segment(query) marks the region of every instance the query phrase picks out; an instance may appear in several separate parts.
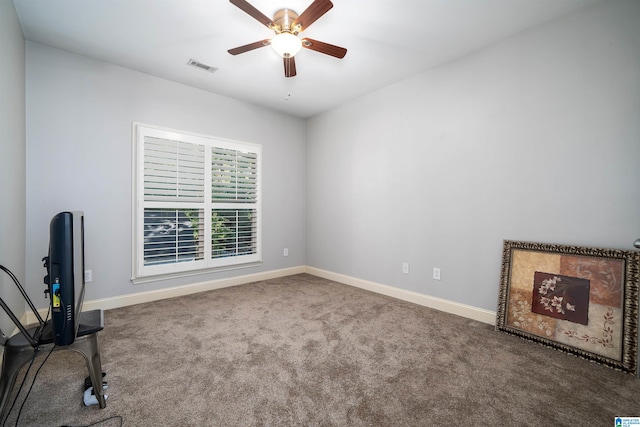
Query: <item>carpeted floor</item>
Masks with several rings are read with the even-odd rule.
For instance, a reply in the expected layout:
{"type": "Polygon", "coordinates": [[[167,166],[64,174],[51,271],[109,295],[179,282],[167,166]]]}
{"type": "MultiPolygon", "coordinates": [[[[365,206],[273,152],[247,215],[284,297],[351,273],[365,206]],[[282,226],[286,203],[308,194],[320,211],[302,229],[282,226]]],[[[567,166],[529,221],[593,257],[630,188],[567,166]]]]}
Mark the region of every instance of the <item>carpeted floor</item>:
{"type": "MultiPolygon", "coordinates": [[[[101,334],[102,361],[109,386],[107,408],[83,407],[81,395],[87,367],[79,354],[67,351],[54,352],[43,367],[20,415],[19,426],[85,425],[117,415],[122,417],[126,426],[528,426],[614,426],[614,416],[640,416],[640,381],[636,377],[496,331],[492,326],[307,275],[297,275],[104,312],[106,328],[101,334]]],[[[24,390],[6,423],[13,426],[24,395],[24,390]]],[[[120,424],[114,418],[99,425],[111,427],[120,424]]],[[[38,357],[31,375],[45,358],[38,357]]]]}

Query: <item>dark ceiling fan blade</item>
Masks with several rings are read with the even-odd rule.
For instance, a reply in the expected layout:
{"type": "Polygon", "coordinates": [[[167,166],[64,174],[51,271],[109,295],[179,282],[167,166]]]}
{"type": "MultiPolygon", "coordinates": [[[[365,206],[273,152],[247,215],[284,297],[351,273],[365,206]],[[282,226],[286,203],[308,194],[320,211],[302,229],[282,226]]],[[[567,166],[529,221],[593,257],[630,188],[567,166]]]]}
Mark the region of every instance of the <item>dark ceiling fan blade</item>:
{"type": "Polygon", "coordinates": [[[305,37],[302,41],[302,47],[312,50],[342,59],[347,54],[347,49],[342,47],[311,39],[305,37]]]}
{"type": "Polygon", "coordinates": [[[332,8],[334,4],[329,0],[315,0],[305,11],[300,14],[298,18],[294,21],[293,26],[300,25],[302,29],[299,31],[303,31],[332,8]]]}
{"type": "Polygon", "coordinates": [[[273,21],[245,0],[229,0],[230,2],[261,23],[271,29],[274,25],[273,21]]]}
{"type": "Polygon", "coordinates": [[[295,61],[294,57],[285,57],[284,60],[284,65],[285,77],[292,77],[296,76],[296,70],[295,61]]]}
{"type": "Polygon", "coordinates": [[[241,46],[231,49],[228,50],[228,54],[229,53],[233,55],[236,55],[250,51],[256,49],[266,46],[270,45],[270,39],[266,39],[260,41],[241,46]]]}

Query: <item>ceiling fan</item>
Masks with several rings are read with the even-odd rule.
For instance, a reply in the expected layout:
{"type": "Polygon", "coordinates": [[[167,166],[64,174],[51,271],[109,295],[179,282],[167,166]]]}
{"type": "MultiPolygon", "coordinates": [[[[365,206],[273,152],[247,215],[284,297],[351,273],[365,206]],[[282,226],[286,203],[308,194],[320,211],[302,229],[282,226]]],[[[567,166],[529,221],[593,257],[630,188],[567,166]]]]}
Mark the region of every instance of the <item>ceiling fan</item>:
{"type": "Polygon", "coordinates": [[[316,0],[303,12],[299,15],[294,11],[286,8],[276,11],[272,20],[266,16],[245,0],[228,0],[233,4],[276,33],[274,37],[227,50],[230,54],[236,55],[266,46],[271,46],[283,57],[285,77],[292,77],[296,75],[296,68],[294,56],[303,48],[309,49],[341,59],[346,55],[348,49],[308,38],[299,38],[298,35],[332,8],[334,4],[329,0],[316,0]]]}

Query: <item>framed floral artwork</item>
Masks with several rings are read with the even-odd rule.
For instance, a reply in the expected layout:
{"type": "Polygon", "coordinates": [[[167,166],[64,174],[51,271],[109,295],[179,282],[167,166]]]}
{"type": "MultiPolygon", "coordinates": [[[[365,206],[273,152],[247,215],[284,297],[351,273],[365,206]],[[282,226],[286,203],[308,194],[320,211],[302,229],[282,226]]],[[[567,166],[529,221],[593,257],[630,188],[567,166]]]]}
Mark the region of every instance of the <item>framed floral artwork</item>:
{"type": "Polygon", "coordinates": [[[496,329],[538,342],[606,365],[638,376],[637,346],[638,342],[638,289],[640,252],[633,251],[523,242],[505,240],[503,246],[502,266],[496,329]]]}

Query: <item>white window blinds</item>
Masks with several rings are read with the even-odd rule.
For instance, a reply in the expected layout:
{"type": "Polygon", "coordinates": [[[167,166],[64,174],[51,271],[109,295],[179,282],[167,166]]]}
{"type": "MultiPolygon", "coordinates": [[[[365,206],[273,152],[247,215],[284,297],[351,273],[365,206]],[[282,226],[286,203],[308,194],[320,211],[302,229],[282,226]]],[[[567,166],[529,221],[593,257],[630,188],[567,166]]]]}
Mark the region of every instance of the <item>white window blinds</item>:
{"type": "Polygon", "coordinates": [[[136,186],[135,191],[133,281],[142,281],[149,277],[173,275],[189,272],[258,263],[261,257],[260,167],[261,150],[259,145],[231,141],[142,125],[134,123],[135,161],[134,169],[136,186]]]}
{"type": "Polygon", "coordinates": [[[201,145],[152,137],[146,137],[144,143],[144,201],[150,201],[154,200],[161,201],[204,201],[204,191],[205,147],[201,145]]]}
{"type": "Polygon", "coordinates": [[[222,201],[246,203],[255,201],[257,197],[257,157],[256,153],[217,148],[213,148],[212,153],[212,200],[217,201],[222,201]]]}

